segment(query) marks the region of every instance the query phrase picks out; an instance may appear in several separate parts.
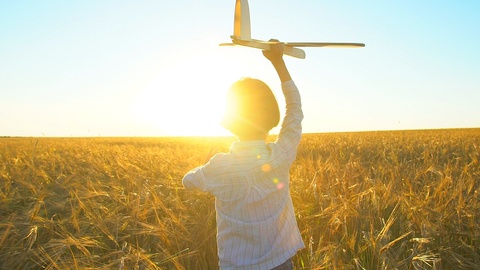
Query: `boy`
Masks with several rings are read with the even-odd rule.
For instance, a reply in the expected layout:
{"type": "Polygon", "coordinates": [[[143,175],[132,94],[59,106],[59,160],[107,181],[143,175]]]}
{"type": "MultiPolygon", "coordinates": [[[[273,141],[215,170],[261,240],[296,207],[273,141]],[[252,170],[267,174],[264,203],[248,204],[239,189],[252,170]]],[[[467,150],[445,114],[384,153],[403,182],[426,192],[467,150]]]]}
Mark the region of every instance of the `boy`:
{"type": "Polygon", "coordinates": [[[282,90],[286,100],[286,113],[277,140],[273,143],[266,143],[269,131],[279,123],[279,111],[277,102],[269,87],[261,81],[249,78],[244,78],[233,84],[228,94],[229,104],[222,125],[238,137],[239,141],[233,143],[229,153],[215,154],[209,162],[188,172],[182,180],[184,187],[190,189],[198,189],[215,195],[219,265],[221,269],[293,269],[292,257],[304,246],[296,221],[289,189],[289,170],[295,158],[302,131],[301,124],[303,117],[299,92],[291,78],[283,58],[283,45],[279,42],[269,51],[263,51],[264,56],[272,63],[282,83],[282,90]]]}

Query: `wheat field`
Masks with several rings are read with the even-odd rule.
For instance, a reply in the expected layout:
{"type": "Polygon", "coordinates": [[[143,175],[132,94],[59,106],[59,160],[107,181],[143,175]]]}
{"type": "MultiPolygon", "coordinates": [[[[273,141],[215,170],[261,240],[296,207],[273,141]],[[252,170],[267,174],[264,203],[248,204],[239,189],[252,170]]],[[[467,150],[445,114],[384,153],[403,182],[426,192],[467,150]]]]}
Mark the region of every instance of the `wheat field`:
{"type": "MultiPolygon", "coordinates": [[[[217,269],[214,198],[206,194],[184,190],[180,181],[187,171],[203,163],[214,152],[227,151],[234,138],[0,138],[0,269],[217,269]]],[[[298,224],[306,245],[294,258],[295,269],[480,269],[480,129],[437,130],[304,134],[291,173],[291,192],[295,207],[298,224]]]]}

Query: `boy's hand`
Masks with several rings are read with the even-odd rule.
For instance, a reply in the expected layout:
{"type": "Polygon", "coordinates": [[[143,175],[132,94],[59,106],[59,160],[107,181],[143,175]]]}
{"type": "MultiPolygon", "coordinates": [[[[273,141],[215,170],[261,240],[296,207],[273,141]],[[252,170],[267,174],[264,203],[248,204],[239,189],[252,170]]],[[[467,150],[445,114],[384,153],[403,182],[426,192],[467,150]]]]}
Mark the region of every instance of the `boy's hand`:
{"type": "Polygon", "coordinates": [[[267,51],[265,50],[262,51],[264,56],[272,63],[282,83],[291,80],[291,77],[283,59],[283,50],[284,44],[275,39],[271,39],[268,41],[277,42],[277,43],[271,45],[271,49],[267,51]]]}
{"type": "Polygon", "coordinates": [[[264,50],[262,51],[264,56],[271,62],[276,62],[283,59],[283,43],[282,43],[275,39],[271,39],[268,41],[273,42],[277,42],[276,44],[272,44],[270,50],[264,50]]]}

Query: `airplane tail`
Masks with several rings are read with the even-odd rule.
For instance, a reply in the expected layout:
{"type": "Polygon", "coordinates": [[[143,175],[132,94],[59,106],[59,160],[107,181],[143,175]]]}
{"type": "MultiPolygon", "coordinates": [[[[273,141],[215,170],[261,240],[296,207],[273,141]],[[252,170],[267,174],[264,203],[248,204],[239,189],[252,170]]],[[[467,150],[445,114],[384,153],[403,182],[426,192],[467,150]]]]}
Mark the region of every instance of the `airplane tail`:
{"type": "Polygon", "coordinates": [[[233,35],[237,38],[245,40],[250,40],[251,38],[250,18],[248,1],[246,0],[236,0],[235,10],[234,23],[234,31],[233,35]]]}

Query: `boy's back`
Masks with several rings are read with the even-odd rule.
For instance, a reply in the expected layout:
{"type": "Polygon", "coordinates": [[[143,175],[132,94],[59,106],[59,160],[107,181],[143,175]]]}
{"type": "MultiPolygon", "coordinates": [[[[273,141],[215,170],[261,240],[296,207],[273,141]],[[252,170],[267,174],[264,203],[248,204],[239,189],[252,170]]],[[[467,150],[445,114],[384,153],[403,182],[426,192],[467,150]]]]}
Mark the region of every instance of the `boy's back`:
{"type": "MultiPolygon", "coordinates": [[[[289,170],[295,158],[297,149],[301,136],[301,122],[303,117],[299,92],[287,72],[288,76],[282,76],[279,70],[279,75],[282,81],[282,90],[286,99],[287,109],[277,141],[273,143],[267,143],[263,140],[246,140],[233,143],[229,153],[216,155],[206,164],[196,168],[185,175],[183,183],[186,188],[198,189],[211,193],[216,199],[218,251],[221,269],[272,269],[289,260],[300,249],[304,247],[297,225],[289,189],[289,170]]],[[[284,65],[283,58],[280,64],[272,62],[277,70],[277,65],[284,65]]]]}

